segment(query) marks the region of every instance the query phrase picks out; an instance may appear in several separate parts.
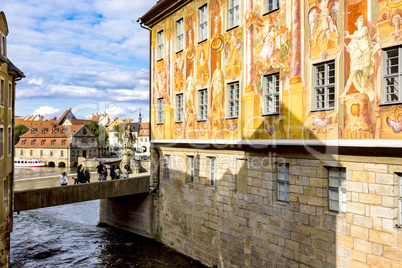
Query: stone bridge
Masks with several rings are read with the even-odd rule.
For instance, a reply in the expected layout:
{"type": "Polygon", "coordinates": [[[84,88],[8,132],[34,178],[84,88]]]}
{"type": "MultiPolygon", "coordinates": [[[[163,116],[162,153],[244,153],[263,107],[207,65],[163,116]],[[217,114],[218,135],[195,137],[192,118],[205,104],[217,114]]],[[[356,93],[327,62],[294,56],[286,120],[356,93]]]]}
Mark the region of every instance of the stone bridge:
{"type": "Polygon", "coordinates": [[[149,187],[150,173],[130,174],[130,178],[124,179],[104,181],[98,182],[99,181],[83,184],[71,185],[19,190],[14,192],[14,212],[18,212],[22,211],[42,208],[80,202],[101,199],[125,196],[134,195],[144,193],[148,193],[149,187]]]}

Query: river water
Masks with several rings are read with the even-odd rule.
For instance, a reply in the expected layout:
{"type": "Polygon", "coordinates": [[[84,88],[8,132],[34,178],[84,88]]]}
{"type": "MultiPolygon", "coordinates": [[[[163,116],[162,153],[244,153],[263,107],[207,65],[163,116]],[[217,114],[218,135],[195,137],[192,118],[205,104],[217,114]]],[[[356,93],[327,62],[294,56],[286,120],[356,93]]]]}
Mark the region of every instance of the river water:
{"type": "MultiPolygon", "coordinates": [[[[11,267],[205,267],[200,264],[179,254],[170,251],[154,241],[128,232],[105,226],[100,226],[98,222],[99,218],[99,200],[21,212],[20,214],[14,213],[14,227],[11,236],[11,267]]],[[[43,170],[36,174],[30,174],[35,177],[49,170],[43,170]]],[[[58,174],[59,170],[52,169],[58,174]]]]}

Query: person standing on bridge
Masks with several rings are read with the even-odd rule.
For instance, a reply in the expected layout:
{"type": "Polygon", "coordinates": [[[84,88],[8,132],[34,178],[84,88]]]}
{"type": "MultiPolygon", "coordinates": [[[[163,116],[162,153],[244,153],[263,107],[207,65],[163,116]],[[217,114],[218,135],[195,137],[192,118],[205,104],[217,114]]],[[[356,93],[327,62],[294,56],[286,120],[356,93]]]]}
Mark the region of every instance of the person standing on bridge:
{"type": "Polygon", "coordinates": [[[107,168],[108,167],[104,166],[103,173],[103,181],[106,181],[107,179],[108,173],[107,168]]]}
{"type": "Polygon", "coordinates": [[[103,172],[104,166],[103,168],[102,162],[99,162],[99,165],[95,168],[97,168],[98,176],[98,180],[101,181],[103,177],[102,174],[103,176],[103,172]]]}
{"type": "Polygon", "coordinates": [[[115,173],[115,167],[116,166],[112,165],[110,171],[111,180],[114,180],[116,176],[115,173]]]}
{"type": "Polygon", "coordinates": [[[60,182],[61,186],[66,186],[68,183],[68,179],[67,174],[66,172],[62,172],[60,178],[60,182]]]}

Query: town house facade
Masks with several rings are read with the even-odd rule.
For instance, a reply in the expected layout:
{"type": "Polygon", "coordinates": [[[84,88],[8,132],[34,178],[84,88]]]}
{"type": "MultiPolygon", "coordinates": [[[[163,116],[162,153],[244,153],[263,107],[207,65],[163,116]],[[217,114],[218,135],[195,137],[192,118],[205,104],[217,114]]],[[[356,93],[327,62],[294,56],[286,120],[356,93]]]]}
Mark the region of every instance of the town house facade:
{"type": "Polygon", "coordinates": [[[233,267],[402,267],[402,124],[402,28],[402,0],[307,0],[219,0],[173,1],[161,0],[138,20],[141,25],[151,31],[151,75],[150,79],[151,103],[150,125],[153,148],[152,157],[153,182],[159,193],[155,200],[154,231],[163,243],[210,266],[233,267]]]}

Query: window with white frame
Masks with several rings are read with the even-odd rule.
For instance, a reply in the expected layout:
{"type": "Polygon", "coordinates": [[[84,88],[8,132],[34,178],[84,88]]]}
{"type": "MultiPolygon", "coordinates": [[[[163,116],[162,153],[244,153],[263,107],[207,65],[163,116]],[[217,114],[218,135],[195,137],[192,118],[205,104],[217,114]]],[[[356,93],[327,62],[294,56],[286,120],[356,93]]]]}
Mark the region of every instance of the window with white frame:
{"type": "Polygon", "coordinates": [[[279,112],[279,101],[280,97],[279,88],[279,73],[274,73],[276,74],[272,74],[264,76],[264,114],[278,114],[279,112]]]}
{"type": "Polygon", "coordinates": [[[199,40],[200,42],[206,40],[207,38],[208,29],[207,28],[208,20],[208,16],[207,5],[205,5],[199,8],[199,40]]]}
{"type": "MultiPolygon", "coordinates": [[[[183,94],[177,94],[176,97],[176,122],[183,122],[183,94]]],[[[141,143],[143,141],[142,137],[141,139],[141,143]]]]}
{"type": "Polygon", "coordinates": [[[12,106],[12,85],[13,84],[9,83],[8,90],[8,107],[11,108],[12,106]]]}
{"type": "Polygon", "coordinates": [[[402,56],[402,46],[400,47],[396,47],[388,49],[383,51],[383,83],[382,102],[385,104],[402,103],[402,92],[401,88],[402,74],[402,68],[399,68],[402,59],[401,54],[402,56]]]}
{"type": "Polygon", "coordinates": [[[331,61],[327,62],[314,65],[314,110],[324,110],[331,109],[335,108],[335,61],[331,61]]]}
{"type": "Polygon", "coordinates": [[[210,157],[209,160],[210,168],[209,181],[209,185],[215,187],[216,183],[215,172],[215,162],[216,158],[214,157],[210,157]]]}
{"type": "Polygon", "coordinates": [[[12,153],[12,130],[10,125],[8,128],[8,155],[10,156],[12,153]]]}
{"type": "Polygon", "coordinates": [[[22,157],[23,153],[23,150],[20,150],[20,154],[22,157]]]}
{"type": "Polygon", "coordinates": [[[158,56],[158,60],[160,60],[164,58],[164,34],[163,30],[162,30],[158,32],[157,35],[158,49],[157,47],[158,56]]]}
{"type": "Polygon", "coordinates": [[[239,113],[239,82],[234,82],[236,83],[232,83],[228,84],[228,104],[227,102],[228,116],[230,118],[234,118],[238,117],[239,113]]]}
{"type": "Polygon", "coordinates": [[[228,23],[229,29],[232,28],[233,28],[239,25],[239,0],[228,0],[228,23]]]}
{"type": "Polygon", "coordinates": [[[207,93],[207,89],[203,89],[198,91],[199,110],[198,113],[198,120],[203,121],[207,120],[207,104],[208,98],[207,93]]]}
{"type": "Polygon", "coordinates": [[[344,213],[346,212],[346,169],[337,167],[331,167],[328,174],[329,178],[328,187],[328,202],[329,210],[344,213]]]}
{"type": "Polygon", "coordinates": [[[182,51],[184,48],[184,26],[183,19],[181,19],[176,22],[176,36],[177,34],[176,49],[178,51],[182,51]]]}
{"type": "Polygon", "coordinates": [[[40,156],[43,156],[43,150],[40,150],[40,156]]]}
{"type": "Polygon", "coordinates": [[[170,155],[165,155],[165,175],[164,173],[165,177],[164,175],[165,180],[169,180],[170,178],[170,155]]]}
{"type": "Polygon", "coordinates": [[[5,98],[5,82],[2,78],[0,84],[0,105],[4,106],[5,98]]]}
{"type": "Polygon", "coordinates": [[[0,158],[4,157],[4,128],[2,127],[0,127],[0,158]]]}
{"type": "Polygon", "coordinates": [[[402,174],[399,174],[399,196],[398,201],[399,213],[398,218],[399,224],[402,224],[402,174]]]}
{"type": "Polygon", "coordinates": [[[164,118],[164,105],[163,98],[159,98],[158,100],[157,98],[157,124],[163,124],[164,118]]]}
{"type": "Polygon", "coordinates": [[[63,150],[60,152],[60,156],[63,157],[64,157],[64,151],[63,150]]]}
{"type": "Polygon", "coordinates": [[[276,188],[277,195],[277,199],[278,201],[289,202],[289,164],[287,163],[277,163],[277,190],[276,188]]]}
{"type": "Polygon", "coordinates": [[[194,182],[194,172],[195,174],[194,169],[195,171],[194,162],[194,156],[188,156],[189,164],[189,182],[192,183],[194,182]]]}
{"type": "Polygon", "coordinates": [[[273,11],[279,9],[279,0],[265,0],[265,9],[266,13],[272,12],[273,11]]]}
{"type": "MultiPolygon", "coordinates": [[[[33,156],[33,150],[30,150],[30,156],[33,156]]],[[[51,155],[52,157],[52,154],[51,155]]]]}

